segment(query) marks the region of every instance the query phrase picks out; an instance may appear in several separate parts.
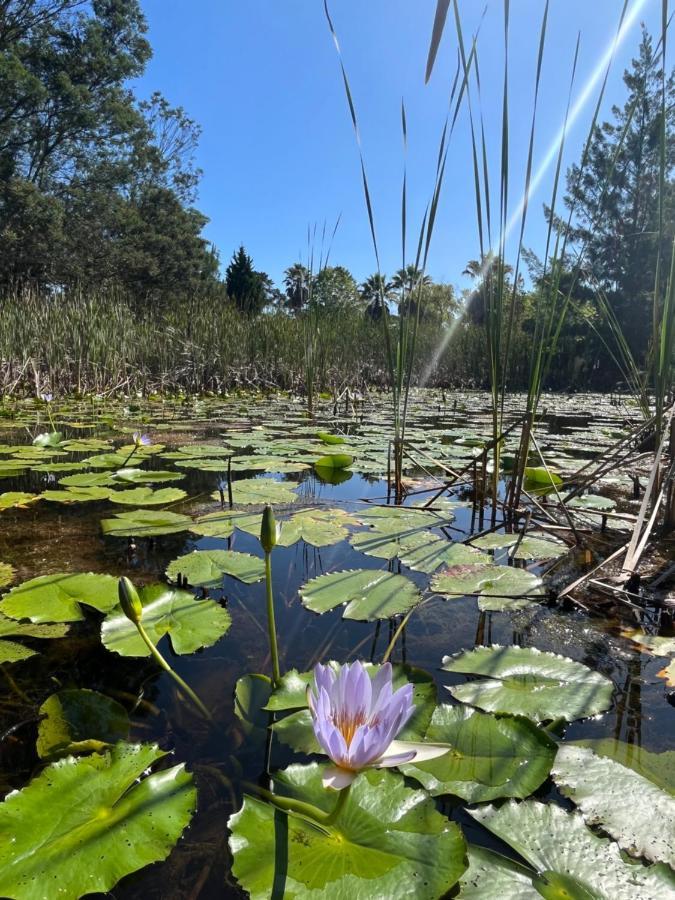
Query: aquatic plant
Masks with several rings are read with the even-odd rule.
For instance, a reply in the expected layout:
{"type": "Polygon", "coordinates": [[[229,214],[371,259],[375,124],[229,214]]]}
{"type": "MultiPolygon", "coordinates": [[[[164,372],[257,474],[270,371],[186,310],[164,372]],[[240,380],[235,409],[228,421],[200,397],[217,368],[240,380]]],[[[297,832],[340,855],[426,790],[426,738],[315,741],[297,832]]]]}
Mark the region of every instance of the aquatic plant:
{"type": "Polygon", "coordinates": [[[273,585],[271,563],[271,554],[278,541],[280,527],[276,521],[271,506],[267,505],[262,516],[260,535],[260,542],[265,555],[265,569],[266,603],[269,643],[272,665],[274,686],[278,686],[281,678],[274,607],[273,585]]]}
{"type": "Polygon", "coordinates": [[[420,762],[441,756],[450,749],[446,746],[434,746],[394,740],[414,713],[412,684],[407,684],[393,691],[391,663],[386,662],[372,679],[361,663],[357,661],[341,667],[337,672],[331,667],[318,663],[314,671],[314,686],[308,689],[308,704],[312,717],[314,733],[323,751],[335,765],[325,770],[322,778],[325,786],[340,790],[349,786],[359,772],[369,767],[393,767],[408,763],[420,762]]]}

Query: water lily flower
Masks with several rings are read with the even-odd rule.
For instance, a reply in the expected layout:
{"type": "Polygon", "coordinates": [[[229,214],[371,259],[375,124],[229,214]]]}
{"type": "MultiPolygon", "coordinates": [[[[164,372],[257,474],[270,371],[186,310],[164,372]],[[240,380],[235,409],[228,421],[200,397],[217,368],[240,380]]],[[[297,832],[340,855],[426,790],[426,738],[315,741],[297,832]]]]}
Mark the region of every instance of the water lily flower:
{"type": "Polygon", "coordinates": [[[51,393],[40,393],[40,398],[43,402],[48,403],[52,402],[53,396],[51,393]]]}
{"type": "Polygon", "coordinates": [[[132,436],[134,443],[137,447],[140,446],[148,446],[152,443],[150,438],[147,434],[143,434],[139,432],[134,432],[132,436]]]}
{"type": "Polygon", "coordinates": [[[359,772],[370,767],[391,767],[406,763],[429,760],[448,752],[450,746],[444,745],[399,741],[395,739],[414,712],[413,685],[408,683],[394,692],[392,685],[392,666],[385,662],[372,680],[363,664],[359,661],[341,666],[338,672],[331,667],[317,664],[314,670],[314,689],[308,687],[307,697],[316,738],[322,749],[335,765],[328,768],[323,777],[324,786],[339,790],[349,786],[359,772]]]}

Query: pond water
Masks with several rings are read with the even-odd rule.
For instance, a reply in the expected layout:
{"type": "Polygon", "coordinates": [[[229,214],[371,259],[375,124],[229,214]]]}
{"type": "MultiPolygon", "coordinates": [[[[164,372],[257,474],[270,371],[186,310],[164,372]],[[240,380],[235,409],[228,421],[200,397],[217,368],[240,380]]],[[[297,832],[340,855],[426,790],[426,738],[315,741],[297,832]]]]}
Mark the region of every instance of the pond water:
{"type": "MultiPolygon", "coordinates": [[[[233,450],[231,482],[270,481],[289,486],[296,500],[272,503],[281,522],[306,509],[343,510],[355,517],[387,502],[388,405],[379,395],[346,405],[324,400],[314,421],[309,421],[299,399],[243,396],[226,399],[62,402],[57,404],[5,403],[0,421],[0,493],[23,492],[33,498],[0,513],[0,561],[15,568],[10,588],[43,574],[91,572],[130,576],[138,586],[163,582],[169,564],[192,551],[227,550],[263,557],[258,537],[236,526],[226,538],[183,531],[147,537],[141,525],[120,537],[102,533],[101,521],[140,507],[99,500],[43,496],[45,491],[76,490],[71,476],[133,469],[179,473],[181,480],[144,484],[140,480],[120,487],[176,488],[187,493],[168,505],[146,506],[196,518],[228,511],[227,456],[209,457],[203,446],[233,450]],[[320,455],[347,447],[355,460],[341,483],[327,483],[310,465],[320,455]],[[108,463],[99,458],[129,444],[133,431],[149,435],[153,443],[125,461],[126,449],[108,463]],[[35,435],[58,430],[58,444],[30,452],[35,435]],[[315,436],[321,431],[345,436],[345,445],[329,446],[315,436]]],[[[116,898],[233,898],[246,896],[231,874],[227,819],[241,804],[241,782],[265,783],[265,773],[311,759],[266,732],[267,714],[251,723],[234,714],[237,680],[251,673],[271,674],[263,580],[247,584],[225,573],[219,582],[191,588],[198,597],[208,597],[227,609],[232,623],[223,638],[199,651],[179,656],[165,636],[159,648],[212,712],[212,726],[200,719],[178,694],[174,681],[148,657],[121,656],[106,649],[99,638],[102,615],[88,606],[65,638],[23,641],[38,654],[4,667],[0,699],[0,794],[23,788],[44,766],[36,750],[41,704],[54,692],[85,687],[120,701],[131,717],[130,741],[156,742],[194,773],[198,794],[197,813],[168,859],[123,878],[112,891],[116,898]]],[[[573,606],[562,609],[544,594],[518,609],[481,610],[475,596],[445,596],[430,589],[431,574],[412,569],[398,559],[364,554],[346,538],[318,547],[301,539],[289,546],[276,546],[271,558],[282,670],[309,671],[317,661],[381,660],[401,616],[369,622],[344,619],[342,605],[318,615],[304,607],[298,590],[322,574],[357,568],[391,571],[412,580],[427,599],[411,616],[392,652],[391,661],[427,671],[434,678],[439,702],[454,703],[446,687],[466,683],[467,676],[440,670],[442,657],[483,645],[517,645],[562,654],[608,677],[614,688],[608,711],[564,726],[565,740],[610,737],[657,753],[672,747],[673,716],[661,658],[645,652],[623,632],[640,624],[663,635],[672,634],[667,616],[589,615],[573,606]]],[[[427,392],[415,394],[408,434],[412,446],[406,505],[427,501],[442,486],[439,462],[456,470],[469,464],[480,441],[490,438],[486,395],[427,392]]],[[[549,467],[566,475],[610,446],[639,419],[634,409],[604,397],[551,397],[537,434],[549,467]]],[[[426,535],[459,542],[490,526],[487,510],[481,528],[470,488],[461,484],[443,495],[455,505],[426,535]]],[[[583,571],[571,552],[556,561],[531,560],[515,564],[544,575],[545,585],[562,586],[583,571]]],[[[461,825],[468,840],[510,852],[468,816],[460,799],[438,799],[438,808],[461,825]]],[[[598,488],[621,511],[636,511],[628,472],[618,472],[598,488]]],[[[597,546],[608,553],[626,538],[622,519],[609,520],[597,546]]],[[[534,795],[572,808],[548,779],[534,795]]],[[[262,503],[234,503],[238,513],[260,516],[262,503]]],[[[514,420],[523,405],[514,396],[505,421],[514,420]]],[[[365,532],[369,526],[349,522],[344,536],[365,532]]],[[[496,550],[496,562],[509,563],[507,550],[496,550]]],[[[590,512],[588,522],[599,531],[600,517],[590,512]]]]}

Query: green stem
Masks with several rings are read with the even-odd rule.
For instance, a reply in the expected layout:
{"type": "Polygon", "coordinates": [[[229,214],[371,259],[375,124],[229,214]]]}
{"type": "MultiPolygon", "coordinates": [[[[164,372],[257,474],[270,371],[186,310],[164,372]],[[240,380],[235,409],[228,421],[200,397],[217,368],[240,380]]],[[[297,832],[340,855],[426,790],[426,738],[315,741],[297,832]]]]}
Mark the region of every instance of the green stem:
{"type": "Polygon", "coordinates": [[[212,717],[210,712],[197,695],[177,673],[171,668],[152,641],[143,626],[141,622],[137,622],[136,626],[141,637],[158,665],[171,676],[181,689],[190,699],[201,713],[208,721],[212,721],[212,717]]]}
{"type": "Polygon", "coordinates": [[[265,567],[266,589],[267,613],[269,640],[273,674],[273,683],[276,688],[279,684],[281,679],[277,641],[274,606],[272,583],[271,558],[271,553],[265,552],[265,567]]]}
{"type": "Polygon", "coordinates": [[[266,800],[283,812],[297,815],[325,831],[325,826],[332,825],[343,809],[350,791],[351,784],[340,791],[333,810],[326,812],[315,805],[291,798],[279,796],[259,786],[249,782],[245,782],[244,787],[266,800]]]}

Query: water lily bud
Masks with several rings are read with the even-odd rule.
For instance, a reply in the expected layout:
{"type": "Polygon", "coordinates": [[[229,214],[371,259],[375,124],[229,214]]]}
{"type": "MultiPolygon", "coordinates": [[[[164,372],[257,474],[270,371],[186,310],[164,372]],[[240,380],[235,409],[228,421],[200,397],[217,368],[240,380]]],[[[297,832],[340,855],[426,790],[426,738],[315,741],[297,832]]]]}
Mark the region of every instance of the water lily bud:
{"type": "Polygon", "coordinates": [[[271,506],[267,505],[264,510],[262,518],[260,540],[262,546],[265,553],[270,553],[276,544],[278,539],[279,531],[274,515],[273,511],[271,506]]]}
{"type": "Polygon", "coordinates": [[[118,595],[120,604],[124,613],[130,621],[137,625],[141,621],[143,610],[141,600],[135,587],[129,578],[124,576],[119,579],[118,586],[118,595]]]}

